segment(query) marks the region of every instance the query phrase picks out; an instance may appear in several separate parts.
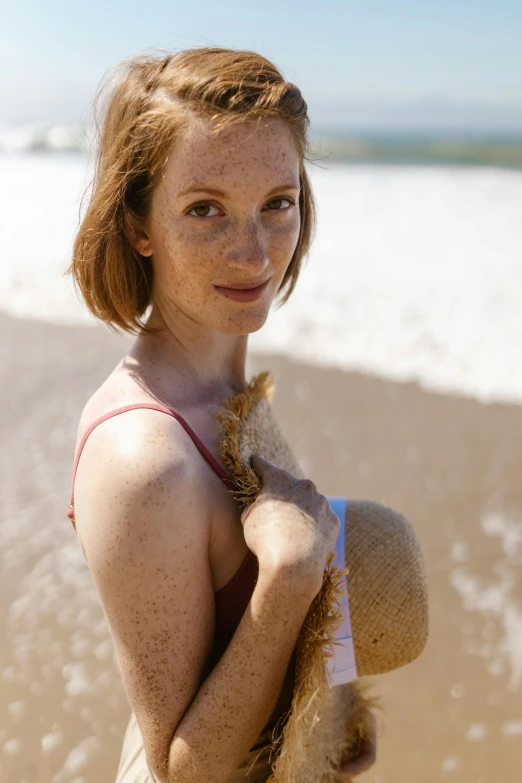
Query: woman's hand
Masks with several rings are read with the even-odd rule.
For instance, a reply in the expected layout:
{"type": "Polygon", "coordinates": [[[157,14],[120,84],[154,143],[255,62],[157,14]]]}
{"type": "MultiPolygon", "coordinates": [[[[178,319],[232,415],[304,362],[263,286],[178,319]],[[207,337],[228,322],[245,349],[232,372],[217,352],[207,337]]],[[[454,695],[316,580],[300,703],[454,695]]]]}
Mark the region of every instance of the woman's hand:
{"type": "Polygon", "coordinates": [[[375,716],[370,712],[372,723],[372,734],[371,739],[362,740],[359,754],[355,757],[346,762],[342,762],[339,769],[343,772],[349,773],[350,777],[356,776],[369,769],[376,762],[376,746],[377,742],[376,721],[375,716]]]}
{"type": "Polygon", "coordinates": [[[280,573],[293,580],[301,589],[305,584],[311,587],[315,596],[320,589],[323,581],[324,569],[329,556],[334,549],[340,526],[339,518],[332,510],[327,498],[318,491],[314,483],[307,479],[298,479],[285,470],[279,468],[255,454],[251,459],[251,465],[261,477],[262,488],[255,501],[243,511],[241,518],[246,544],[258,558],[261,571],[280,573]]]}

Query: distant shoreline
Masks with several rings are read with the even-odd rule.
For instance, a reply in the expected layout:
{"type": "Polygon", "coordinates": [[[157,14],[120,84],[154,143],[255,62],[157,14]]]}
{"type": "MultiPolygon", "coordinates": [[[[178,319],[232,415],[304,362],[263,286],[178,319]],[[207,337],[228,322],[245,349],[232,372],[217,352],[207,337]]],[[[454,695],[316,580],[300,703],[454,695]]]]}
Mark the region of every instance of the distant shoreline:
{"type": "MultiPolygon", "coordinates": [[[[522,129],[510,131],[487,131],[478,129],[458,130],[425,130],[421,131],[329,128],[312,125],[310,133],[311,144],[307,158],[318,163],[322,160],[359,164],[372,164],[434,165],[447,164],[461,166],[493,166],[517,169],[522,169],[522,129]]],[[[90,141],[87,131],[81,126],[36,124],[25,126],[0,128],[0,156],[43,154],[85,154],[89,151],[90,141]]]]}
{"type": "Polygon", "coordinates": [[[518,169],[522,169],[522,136],[499,137],[474,135],[426,134],[364,134],[316,133],[311,135],[312,154],[308,157],[318,162],[325,156],[327,160],[351,163],[416,164],[430,165],[449,164],[465,166],[473,165],[498,166],[518,169]]]}

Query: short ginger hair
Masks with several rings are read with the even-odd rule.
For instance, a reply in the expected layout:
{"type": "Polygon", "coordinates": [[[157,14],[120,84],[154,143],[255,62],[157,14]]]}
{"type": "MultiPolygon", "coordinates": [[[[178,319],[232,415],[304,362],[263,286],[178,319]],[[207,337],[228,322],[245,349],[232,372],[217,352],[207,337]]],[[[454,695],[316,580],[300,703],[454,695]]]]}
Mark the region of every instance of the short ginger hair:
{"type": "Polygon", "coordinates": [[[112,77],[101,83],[94,100],[96,156],[89,200],[74,241],[72,260],[65,274],[72,274],[74,284],[90,311],[112,329],[138,334],[158,331],[140,320],[152,300],[153,265],[133,248],[124,231],[126,211],[142,221],[149,216],[152,193],[160,180],[173,145],[186,128],[190,114],[215,120],[215,131],[229,124],[251,119],[274,118],[283,120],[291,131],[300,160],[300,230],[297,245],[278,291],[281,305],[287,301],[297,282],[303,259],[308,252],[315,228],[315,204],[304,163],[308,145],[309,116],[306,103],[298,87],[287,81],[272,62],[255,52],[214,47],[199,47],[165,55],[142,54],[126,59],[110,72],[112,77]]]}

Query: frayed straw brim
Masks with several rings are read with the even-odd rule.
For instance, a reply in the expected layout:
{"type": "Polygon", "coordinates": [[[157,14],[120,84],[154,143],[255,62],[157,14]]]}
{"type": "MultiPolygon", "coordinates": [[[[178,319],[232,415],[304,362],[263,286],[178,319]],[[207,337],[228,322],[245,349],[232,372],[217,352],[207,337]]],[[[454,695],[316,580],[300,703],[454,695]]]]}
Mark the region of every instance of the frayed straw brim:
{"type": "MultiPolygon", "coordinates": [[[[312,603],[296,643],[296,676],[291,709],[280,735],[272,737],[273,762],[270,783],[347,783],[347,774],[337,772],[340,761],[356,756],[360,741],[370,736],[372,728],[369,711],[380,707],[379,700],[369,694],[369,683],[358,681],[332,688],[327,663],[332,654],[336,631],[342,620],[339,598],[347,578],[353,639],[359,677],[389,671],[416,659],[426,644],[428,626],[426,580],[421,551],[412,528],[403,516],[384,506],[367,501],[349,501],[347,508],[345,546],[346,569],[342,570],[332,563],[333,552],[325,569],[322,587],[312,603]]],[[[250,457],[256,453],[298,478],[304,476],[273,415],[271,404],[274,391],[273,379],[267,371],[255,376],[244,391],[226,401],[224,409],[217,414],[221,428],[221,456],[236,487],[233,493],[242,508],[253,502],[261,490],[261,480],[250,465],[250,457]]]]}

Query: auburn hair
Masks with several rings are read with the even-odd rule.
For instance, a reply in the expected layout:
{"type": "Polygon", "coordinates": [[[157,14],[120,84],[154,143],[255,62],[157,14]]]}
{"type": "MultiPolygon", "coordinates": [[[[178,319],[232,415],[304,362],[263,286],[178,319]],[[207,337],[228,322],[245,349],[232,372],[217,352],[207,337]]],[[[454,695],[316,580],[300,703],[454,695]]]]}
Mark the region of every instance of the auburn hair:
{"type": "Polygon", "coordinates": [[[149,216],[152,192],[160,180],[173,145],[187,126],[191,113],[213,119],[215,130],[236,122],[267,117],[282,119],[291,131],[300,160],[300,231],[296,248],[279,289],[280,305],[287,301],[296,284],[304,257],[309,250],[315,227],[315,204],[304,163],[308,147],[309,120],[306,103],[298,87],[285,79],[273,63],[256,52],[213,47],[200,47],[167,54],[140,54],[124,60],[113,69],[99,87],[93,101],[95,150],[94,171],[88,203],[75,238],[71,263],[65,273],[72,275],[75,287],[91,312],[111,328],[137,334],[158,331],[139,320],[152,301],[153,264],[132,247],[124,232],[125,212],[143,220],[149,216]]]}

